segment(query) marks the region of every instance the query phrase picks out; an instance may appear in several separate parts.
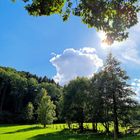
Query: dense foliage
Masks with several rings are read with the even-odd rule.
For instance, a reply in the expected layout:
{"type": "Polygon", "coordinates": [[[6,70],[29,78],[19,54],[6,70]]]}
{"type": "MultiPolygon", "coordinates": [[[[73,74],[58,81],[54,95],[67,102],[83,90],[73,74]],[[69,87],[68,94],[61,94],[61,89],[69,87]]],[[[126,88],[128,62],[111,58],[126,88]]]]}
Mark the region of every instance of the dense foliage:
{"type": "MultiPolygon", "coordinates": [[[[0,123],[22,123],[37,122],[37,112],[36,112],[42,97],[42,90],[43,90],[47,91],[49,96],[50,96],[57,108],[56,111],[59,112],[59,102],[61,102],[62,98],[62,90],[60,86],[56,84],[53,80],[51,80],[46,77],[39,77],[35,75],[33,75],[27,72],[21,72],[17,71],[14,69],[10,68],[0,67],[0,123]]],[[[57,115],[58,117],[58,112],[57,115]]]]}
{"type": "Polygon", "coordinates": [[[77,122],[78,123],[81,130],[82,132],[83,130],[83,124],[85,121],[86,114],[85,113],[87,109],[87,107],[86,105],[88,101],[87,102],[87,98],[89,93],[88,91],[89,87],[89,80],[85,78],[78,78],[75,80],[71,81],[68,85],[64,87],[64,97],[63,114],[65,119],[69,125],[73,122],[77,122]]]}
{"type": "Polygon", "coordinates": [[[128,83],[129,78],[124,70],[120,67],[120,63],[110,53],[106,60],[102,69],[98,72],[91,78],[78,77],[67,84],[63,87],[61,87],[52,80],[51,80],[46,77],[41,78],[26,72],[19,72],[14,69],[10,68],[0,67],[0,123],[33,123],[40,122],[45,128],[47,124],[53,123],[53,121],[62,122],[62,121],[67,123],[69,128],[72,129],[71,125],[74,123],[77,123],[81,132],[83,132],[85,128],[83,123],[88,122],[92,123],[92,131],[98,132],[98,127],[99,123],[103,125],[107,134],[110,134],[112,125],[113,125],[114,136],[114,140],[117,140],[119,135],[119,126],[123,126],[127,129],[130,126],[138,126],[140,123],[140,105],[132,98],[135,94],[134,92],[128,83]]]}
{"type": "MultiPolygon", "coordinates": [[[[92,122],[93,131],[98,131],[97,128],[98,123],[102,123],[105,128],[107,133],[110,133],[110,125],[113,124],[114,128],[114,140],[117,140],[119,135],[119,125],[123,124],[126,125],[134,125],[134,119],[132,122],[132,112],[137,116],[134,110],[136,109],[138,111],[136,108],[137,106],[137,102],[132,98],[135,94],[132,89],[128,84],[127,81],[129,78],[126,74],[126,72],[120,67],[120,63],[110,54],[107,59],[101,71],[100,71],[94,75],[91,79],[79,78],[72,80],[69,84],[64,87],[64,106],[63,115],[65,116],[65,120],[70,124],[75,123],[75,122],[79,124],[79,128],[82,132],[83,130],[83,123],[86,122],[92,122]]],[[[137,117],[137,126],[140,122],[140,121],[137,117]]]]}
{"type": "MultiPolygon", "coordinates": [[[[128,34],[127,30],[138,22],[137,15],[137,14],[139,10],[139,0],[21,0],[26,3],[25,8],[29,13],[30,15],[37,16],[49,16],[53,14],[60,14],[63,18],[64,21],[68,19],[70,15],[74,15],[80,17],[83,23],[87,24],[89,27],[93,27],[97,30],[101,30],[105,32],[107,37],[105,41],[109,44],[111,44],[115,41],[122,41],[122,40],[127,38],[128,34]]],[[[11,1],[15,1],[17,0],[13,0],[11,1]]]]}
{"type": "Polygon", "coordinates": [[[37,111],[38,116],[38,120],[43,126],[44,124],[44,129],[46,126],[46,124],[50,124],[53,123],[54,119],[55,121],[55,114],[56,116],[55,109],[56,107],[51,100],[50,96],[47,95],[46,90],[42,90],[43,95],[39,104],[37,111]]]}

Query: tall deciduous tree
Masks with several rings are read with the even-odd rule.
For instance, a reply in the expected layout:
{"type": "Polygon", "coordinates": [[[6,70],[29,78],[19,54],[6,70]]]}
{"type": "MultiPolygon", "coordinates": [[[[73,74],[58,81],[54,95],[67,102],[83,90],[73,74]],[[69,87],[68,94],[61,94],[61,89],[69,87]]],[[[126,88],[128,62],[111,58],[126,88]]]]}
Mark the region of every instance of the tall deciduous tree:
{"type": "Polygon", "coordinates": [[[33,119],[34,109],[33,105],[30,101],[27,105],[25,113],[26,117],[26,118],[28,121],[29,122],[33,119]]]}
{"type": "Polygon", "coordinates": [[[56,115],[55,111],[56,107],[53,103],[53,100],[52,102],[50,96],[46,95],[48,94],[46,92],[42,98],[37,111],[38,115],[38,119],[40,123],[44,126],[45,129],[46,125],[46,124],[50,124],[56,119],[55,116],[56,115]]]}
{"type": "Polygon", "coordinates": [[[95,75],[91,78],[90,89],[90,93],[88,97],[88,117],[89,119],[92,123],[93,127],[93,131],[97,131],[97,125],[98,123],[102,123],[103,124],[105,128],[107,133],[109,133],[109,122],[111,121],[110,119],[109,110],[110,112],[109,108],[110,108],[108,104],[108,100],[106,96],[105,98],[105,94],[106,90],[104,89],[105,85],[106,78],[104,77],[102,72],[101,72],[94,74],[95,75]]]}
{"type": "Polygon", "coordinates": [[[62,98],[63,92],[63,88],[58,85],[51,83],[43,82],[40,84],[40,88],[41,87],[47,90],[48,95],[52,98],[50,99],[54,101],[53,102],[56,106],[56,116],[60,121],[61,117],[62,105],[62,98]]]}
{"type": "Polygon", "coordinates": [[[85,78],[77,78],[77,79],[70,81],[70,83],[66,86],[64,88],[64,102],[63,115],[65,116],[65,120],[68,122],[77,122],[79,125],[80,130],[83,131],[84,127],[83,129],[83,124],[85,120],[86,113],[87,105],[86,107],[87,101],[87,97],[89,93],[88,88],[89,90],[89,80],[85,78]]]}

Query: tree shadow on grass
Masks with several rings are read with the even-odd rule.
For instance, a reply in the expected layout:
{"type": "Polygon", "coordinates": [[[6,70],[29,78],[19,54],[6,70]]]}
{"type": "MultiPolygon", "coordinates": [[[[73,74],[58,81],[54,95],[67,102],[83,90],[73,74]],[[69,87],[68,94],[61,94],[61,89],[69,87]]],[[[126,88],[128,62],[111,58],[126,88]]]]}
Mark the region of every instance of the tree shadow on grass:
{"type": "Polygon", "coordinates": [[[18,126],[20,125],[14,124],[0,124],[0,127],[11,127],[18,126]]]}
{"type": "Polygon", "coordinates": [[[36,126],[35,127],[31,127],[27,128],[14,131],[10,132],[2,133],[5,134],[12,134],[20,132],[24,132],[36,130],[40,129],[44,129],[42,127],[36,126]]]}
{"type": "Polygon", "coordinates": [[[28,139],[29,140],[110,140],[112,139],[104,135],[98,134],[89,134],[91,133],[87,134],[89,133],[82,134],[74,132],[67,130],[63,130],[58,132],[45,134],[37,135],[28,139]]]}

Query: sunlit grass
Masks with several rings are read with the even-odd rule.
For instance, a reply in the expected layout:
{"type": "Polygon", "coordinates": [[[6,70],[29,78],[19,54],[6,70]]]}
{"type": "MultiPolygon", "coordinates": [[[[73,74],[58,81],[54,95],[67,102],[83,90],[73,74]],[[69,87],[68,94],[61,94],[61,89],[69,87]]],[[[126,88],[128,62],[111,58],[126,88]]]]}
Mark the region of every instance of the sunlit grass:
{"type": "MultiPolygon", "coordinates": [[[[64,124],[57,124],[53,125],[48,125],[48,127],[44,129],[41,125],[0,125],[0,140],[109,140],[113,139],[109,137],[104,135],[95,134],[87,133],[81,134],[71,131],[73,132],[67,131],[63,131],[65,130],[63,129],[68,127],[64,124]]],[[[132,136],[130,137],[126,137],[119,140],[140,140],[140,136],[132,136]]],[[[104,127],[101,124],[97,126],[99,130],[104,130],[104,127]]],[[[91,128],[91,124],[86,124],[84,124],[86,128],[87,126],[90,128],[91,128]]],[[[72,124],[74,125],[72,126],[76,128],[77,126],[76,124],[72,124]]]]}

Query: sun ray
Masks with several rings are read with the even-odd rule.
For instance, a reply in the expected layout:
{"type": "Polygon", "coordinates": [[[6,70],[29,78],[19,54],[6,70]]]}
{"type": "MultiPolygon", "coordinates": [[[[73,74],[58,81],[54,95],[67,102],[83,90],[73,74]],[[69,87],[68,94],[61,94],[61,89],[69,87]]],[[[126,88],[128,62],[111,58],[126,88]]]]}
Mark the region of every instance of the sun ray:
{"type": "Polygon", "coordinates": [[[105,32],[101,31],[98,33],[98,35],[101,41],[101,47],[104,49],[110,48],[112,46],[110,45],[109,45],[106,39],[106,35],[105,32]]]}

